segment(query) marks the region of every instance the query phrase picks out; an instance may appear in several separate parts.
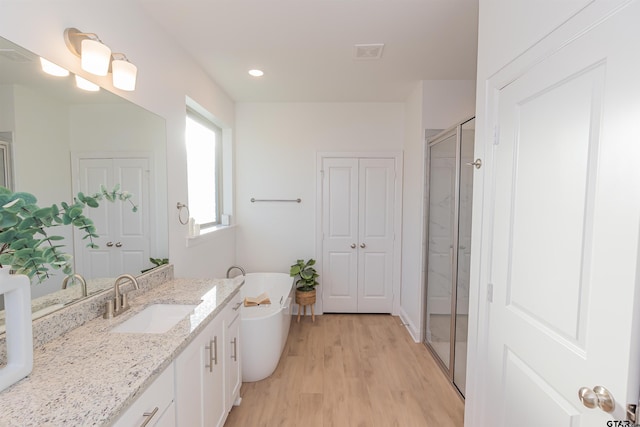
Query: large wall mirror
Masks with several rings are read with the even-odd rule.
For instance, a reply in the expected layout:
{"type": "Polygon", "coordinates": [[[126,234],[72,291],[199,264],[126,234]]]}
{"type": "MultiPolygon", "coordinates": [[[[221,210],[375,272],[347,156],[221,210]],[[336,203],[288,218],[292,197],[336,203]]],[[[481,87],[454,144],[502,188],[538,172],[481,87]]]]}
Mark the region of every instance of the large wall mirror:
{"type": "MultiPolygon", "coordinates": [[[[154,267],[148,258],[166,258],[168,253],[166,154],[166,131],[164,119],[102,88],[95,93],[76,88],[74,76],[56,77],[43,73],[39,56],[0,37],[0,132],[2,185],[34,194],[41,206],[72,200],[76,192],[94,193],[99,191],[101,182],[109,189],[118,184],[131,193],[139,211],[134,213],[126,203],[102,203],[99,209],[87,209],[86,214],[93,219],[98,229],[97,250],[89,250],[70,227],[58,227],[52,232],[65,237],[65,252],[73,254],[76,272],[84,276],[87,283],[86,294],[91,295],[112,287],[114,277],[124,273],[139,275],[144,270],[154,267]]],[[[52,276],[43,282],[32,284],[32,309],[35,318],[80,299],[85,292],[79,282],[62,289],[64,275],[58,270],[51,270],[52,276]]],[[[4,316],[0,311],[0,326],[4,316]]]]}

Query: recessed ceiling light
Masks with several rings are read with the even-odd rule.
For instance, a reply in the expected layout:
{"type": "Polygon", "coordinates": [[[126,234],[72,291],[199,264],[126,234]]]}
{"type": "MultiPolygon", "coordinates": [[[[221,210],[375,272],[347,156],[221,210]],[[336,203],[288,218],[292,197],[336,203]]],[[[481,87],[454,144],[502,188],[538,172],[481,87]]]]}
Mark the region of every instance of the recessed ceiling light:
{"type": "Polygon", "coordinates": [[[264,72],[261,70],[257,69],[253,69],[248,71],[249,74],[254,77],[260,77],[264,75],[264,72]]]}

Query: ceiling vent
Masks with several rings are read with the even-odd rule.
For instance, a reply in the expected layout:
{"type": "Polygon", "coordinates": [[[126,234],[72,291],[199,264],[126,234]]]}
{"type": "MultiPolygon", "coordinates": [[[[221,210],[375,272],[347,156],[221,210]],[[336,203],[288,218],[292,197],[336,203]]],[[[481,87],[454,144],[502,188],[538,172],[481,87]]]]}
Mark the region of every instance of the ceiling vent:
{"type": "Polygon", "coordinates": [[[2,57],[11,61],[16,62],[31,62],[31,59],[19,52],[13,49],[10,49],[0,48],[0,57],[2,57]]]}
{"type": "Polygon", "coordinates": [[[358,44],[354,45],[354,59],[359,60],[376,60],[381,58],[383,52],[384,44],[358,44]]]}

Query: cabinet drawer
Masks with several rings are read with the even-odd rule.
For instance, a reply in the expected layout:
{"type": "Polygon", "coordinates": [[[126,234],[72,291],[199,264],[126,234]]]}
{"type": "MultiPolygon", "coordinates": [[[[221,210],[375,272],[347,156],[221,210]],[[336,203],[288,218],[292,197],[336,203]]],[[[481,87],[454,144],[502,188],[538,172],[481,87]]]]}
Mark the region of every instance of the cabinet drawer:
{"type": "Polygon", "coordinates": [[[173,364],[166,368],[144,393],[137,398],[134,402],[118,419],[113,425],[117,427],[137,427],[143,425],[148,420],[147,426],[154,426],[172,403],[174,398],[174,373],[173,364]]]}

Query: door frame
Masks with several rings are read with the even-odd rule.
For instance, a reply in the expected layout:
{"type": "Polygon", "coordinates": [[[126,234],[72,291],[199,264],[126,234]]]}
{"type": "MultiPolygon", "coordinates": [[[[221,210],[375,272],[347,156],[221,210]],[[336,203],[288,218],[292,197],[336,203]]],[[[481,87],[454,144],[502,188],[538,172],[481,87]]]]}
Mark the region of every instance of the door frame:
{"type": "MultiPolygon", "coordinates": [[[[319,266],[323,265],[322,255],[323,251],[323,200],[322,196],[323,184],[323,172],[322,167],[324,159],[333,158],[394,158],[395,177],[394,221],[393,230],[394,230],[392,290],[393,296],[392,315],[400,315],[401,267],[402,229],[402,213],[403,155],[402,151],[354,151],[344,152],[332,151],[330,152],[316,152],[316,259],[319,266]]],[[[322,298],[317,298],[315,314],[323,314],[322,298]]],[[[320,286],[322,286],[322,277],[320,277],[320,286]]]]}
{"type": "MultiPolygon", "coordinates": [[[[474,188],[473,201],[470,279],[467,376],[467,398],[465,408],[465,425],[470,427],[481,426],[486,417],[487,402],[494,397],[488,393],[487,376],[489,331],[491,326],[489,316],[493,288],[489,288],[491,243],[489,238],[492,234],[493,220],[490,215],[485,215],[485,206],[491,206],[495,198],[491,182],[494,178],[494,161],[493,156],[494,144],[498,134],[499,91],[513,82],[527,71],[554,54],[589,31],[629,2],[625,0],[618,0],[608,5],[604,2],[595,2],[584,8],[500,69],[487,76],[486,80],[478,80],[477,85],[475,149],[473,157],[482,159],[482,169],[474,177],[474,188]]],[[[632,351],[629,390],[631,391],[640,389],[640,343],[636,343],[632,351]]],[[[636,293],[634,301],[634,317],[631,321],[636,333],[640,330],[640,293],[636,293]]],[[[615,402],[626,407],[628,402],[615,402]]]]}
{"type": "MultiPolygon", "coordinates": [[[[153,190],[155,187],[155,159],[153,151],[71,151],[70,155],[71,159],[71,175],[72,195],[75,196],[80,190],[80,161],[84,159],[146,159],[149,165],[148,186],[148,205],[149,212],[148,216],[149,240],[149,245],[150,257],[152,253],[158,253],[156,234],[157,226],[156,216],[151,213],[155,205],[156,201],[153,190]]],[[[79,258],[74,246],[74,265],[79,258]]]]}

